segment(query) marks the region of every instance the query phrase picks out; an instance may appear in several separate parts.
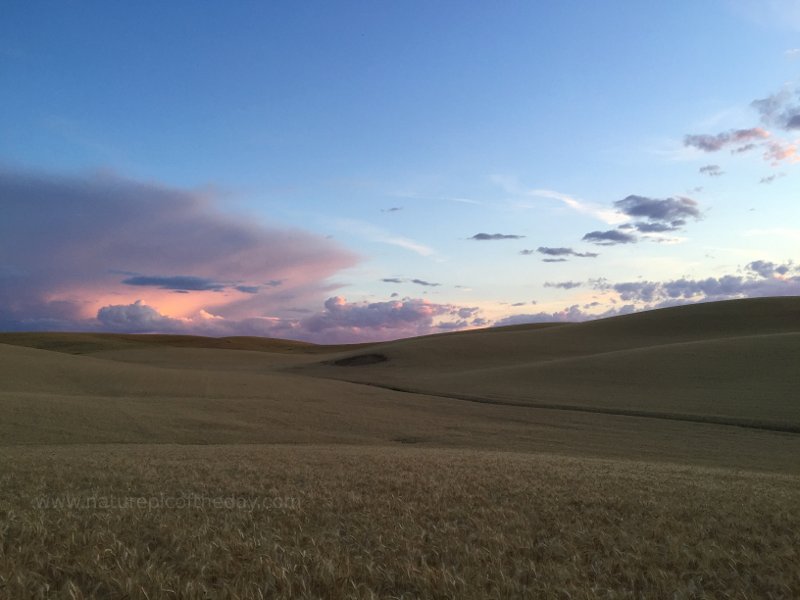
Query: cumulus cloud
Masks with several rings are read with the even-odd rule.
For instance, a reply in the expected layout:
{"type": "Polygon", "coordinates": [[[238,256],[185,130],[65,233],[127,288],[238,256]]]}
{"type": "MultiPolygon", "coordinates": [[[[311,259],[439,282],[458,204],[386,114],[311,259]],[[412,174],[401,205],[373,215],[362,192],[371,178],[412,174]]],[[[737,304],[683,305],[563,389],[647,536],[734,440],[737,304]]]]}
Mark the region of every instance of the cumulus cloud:
{"type": "Polygon", "coordinates": [[[189,333],[214,336],[237,335],[252,335],[295,339],[320,343],[346,343],[379,341],[430,334],[443,329],[454,330],[484,325],[488,323],[481,315],[478,307],[433,303],[423,299],[409,298],[379,302],[348,302],[344,297],[334,296],[325,301],[322,310],[292,309],[288,310],[305,316],[299,317],[252,317],[234,320],[203,311],[186,318],[176,319],[165,315],[139,300],[130,304],[105,306],[98,311],[96,321],[90,328],[98,330],[137,333],[189,333]]]}
{"type": "Polygon", "coordinates": [[[635,195],[630,195],[625,198],[614,203],[615,208],[621,213],[639,220],[619,226],[616,231],[596,232],[584,236],[584,240],[591,241],[595,243],[628,243],[636,240],[635,236],[627,231],[636,230],[643,234],[653,241],[662,242],[676,241],[678,238],[664,238],[661,233],[677,231],[684,227],[689,218],[697,220],[702,217],[696,201],[686,197],[658,199],[635,195]]]}
{"type": "Polygon", "coordinates": [[[600,245],[609,245],[634,243],[638,240],[635,235],[616,229],[617,230],[599,231],[595,231],[585,234],[582,239],[585,241],[600,245]]]}
{"type": "Polygon", "coordinates": [[[576,304],[559,311],[553,312],[542,312],[511,315],[496,321],[493,326],[505,326],[525,324],[544,323],[564,323],[577,322],[631,313],[636,311],[634,305],[627,305],[616,308],[612,308],[602,313],[596,314],[585,312],[580,306],[576,304]]]}
{"type": "Polygon", "coordinates": [[[492,234],[486,233],[478,233],[470,237],[469,239],[480,241],[495,240],[520,239],[526,237],[521,235],[496,233],[492,234]]]}
{"type": "Polygon", "coordinates": [[[684,302],[710,301],[752,297],[800,295],[800,268],[792,263],[777,264],[769,261],[757,260],[746,265],[744,274],[730,274],[719,277],[711,277],[700,279],[683,278],[661,282],[653,281],[621,282],[602,288],[612,290],[618,294],[621,300],[628,302],[638,302],[654,307],[673,304],[677,301],[684,302]]]}
{"type": "Polygon", "coordinates": [[[128,333],[169,332],[182,331],[186,328],[182,321],[164,316],[152,307],[143,304],[141,300],[137,300],[133,304],[125,305],[109,305],[98,310],[97,320],[105,330],[114,331],[122,331],[128,333]]]}
{"type": "Polygon", "coordinates": [[[226,214],[215,207],[218,199],[213,191],[180,189],[109,174],[65,176],[0,169],[0,197],[4,206],[0,220],[0,256],[5,269],[14,274],[0,285],[0,329],[87,329],[107,323],[117,313],[104,311],[105,322],[98,319],[98,309],[141,302],[130,314],[150,314],[142,307],[151,307],[176,319],[205,310],[233,321],[254,315],[279,313],[286,306],[312,302],[330,293],[332,275],[356,264],[358,257],[332,240],[297,229],[261,224],[256,220],[226,214]]]}
{"type": "Polygon", "coordinates": [[[685,197],[658,199],[635,195],[630,195],[625,198],[614,203],[615,207],[628,216],[636,218],[644,218],[651,221],[664,222],[672,222],[684,220],[688,218],[700,219],[701,215],[696,201],[685,197]]]}
{"type": "Polygon", "coordinates": [[[453,305],[432,303],[425,300],[408,298],[383,302],[348,302],[344,297],[336,296],[326,300],[323,311],[302,320],[294,327],[296,331],[301,331],[303,335],[330,343],[392,339],[428,334],[442,328],[463,328],[472,325],[467,320],[477,318],[478,308],[453,305]]]}
{"type": "Polygon", "coordinates": [[[713,164],[709,164],[699,168],[699,173],[712,177],[722,176],[724,173],[719,165],[713,164]]]}

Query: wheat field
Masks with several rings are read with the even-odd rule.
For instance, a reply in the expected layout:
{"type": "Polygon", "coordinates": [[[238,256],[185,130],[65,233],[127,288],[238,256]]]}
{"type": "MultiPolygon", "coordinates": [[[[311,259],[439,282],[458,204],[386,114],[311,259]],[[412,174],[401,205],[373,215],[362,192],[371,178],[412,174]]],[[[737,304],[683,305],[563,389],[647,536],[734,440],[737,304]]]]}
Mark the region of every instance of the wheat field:
{"type": "Polygon", "coordinates": [[[496,329],[353,347],[322,347],[275,340],[81,334],[0,334],[0,598],[199,598],[637,598],[800,598],[800,405],[797,401],[800,300],[787,298],[699,305],[574,325],[496,329]]]}

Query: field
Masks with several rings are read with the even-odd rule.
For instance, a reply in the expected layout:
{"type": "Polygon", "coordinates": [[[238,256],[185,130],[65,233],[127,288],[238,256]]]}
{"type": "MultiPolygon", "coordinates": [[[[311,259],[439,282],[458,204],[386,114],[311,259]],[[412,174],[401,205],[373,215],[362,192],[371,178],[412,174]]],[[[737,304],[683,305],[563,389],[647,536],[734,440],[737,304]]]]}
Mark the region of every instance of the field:
{"type": "Polygon", "coordinates": [[[511,327],[351,347],[324,347],[277,340],[88,334],[0,334],[0,598],[800,598],[800,369],[800,299],[782,298],[695,305],[580,324],[511,327]]]}

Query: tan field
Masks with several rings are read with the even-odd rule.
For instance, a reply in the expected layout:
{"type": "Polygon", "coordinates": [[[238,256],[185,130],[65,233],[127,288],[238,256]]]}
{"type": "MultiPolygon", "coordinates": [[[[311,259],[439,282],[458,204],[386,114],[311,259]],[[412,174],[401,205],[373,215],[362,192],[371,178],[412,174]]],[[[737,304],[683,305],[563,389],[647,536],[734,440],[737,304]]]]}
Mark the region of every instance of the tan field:
{"type": "Polygon", "coordinates": [[[330,347],[277,340],[154,335],[0,333],[0,598],[798,598],[800,587],[800,298],[772,298],[686,306],[578,324],[520,326],[440,335],[380,344],[330,347]]]}

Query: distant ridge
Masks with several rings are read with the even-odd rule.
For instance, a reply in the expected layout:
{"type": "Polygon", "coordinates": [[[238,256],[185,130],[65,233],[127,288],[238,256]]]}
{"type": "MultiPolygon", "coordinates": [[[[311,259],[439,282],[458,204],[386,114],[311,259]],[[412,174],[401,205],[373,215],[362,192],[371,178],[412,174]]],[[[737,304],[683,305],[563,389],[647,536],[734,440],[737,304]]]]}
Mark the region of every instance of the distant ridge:
{"type": "Polygon", "coordinates": [[[366,345],[359,344],[327,346],[292,340],[251,336],[216,337],[164,334],[134,334],[62,332],[15,332],[13,333],[0,333],[0,343],[72,354],[91,354],[100,352],[150,347],[194,348],[240,350],[294,354],[314,354],[357,349],[366,345]]]}

